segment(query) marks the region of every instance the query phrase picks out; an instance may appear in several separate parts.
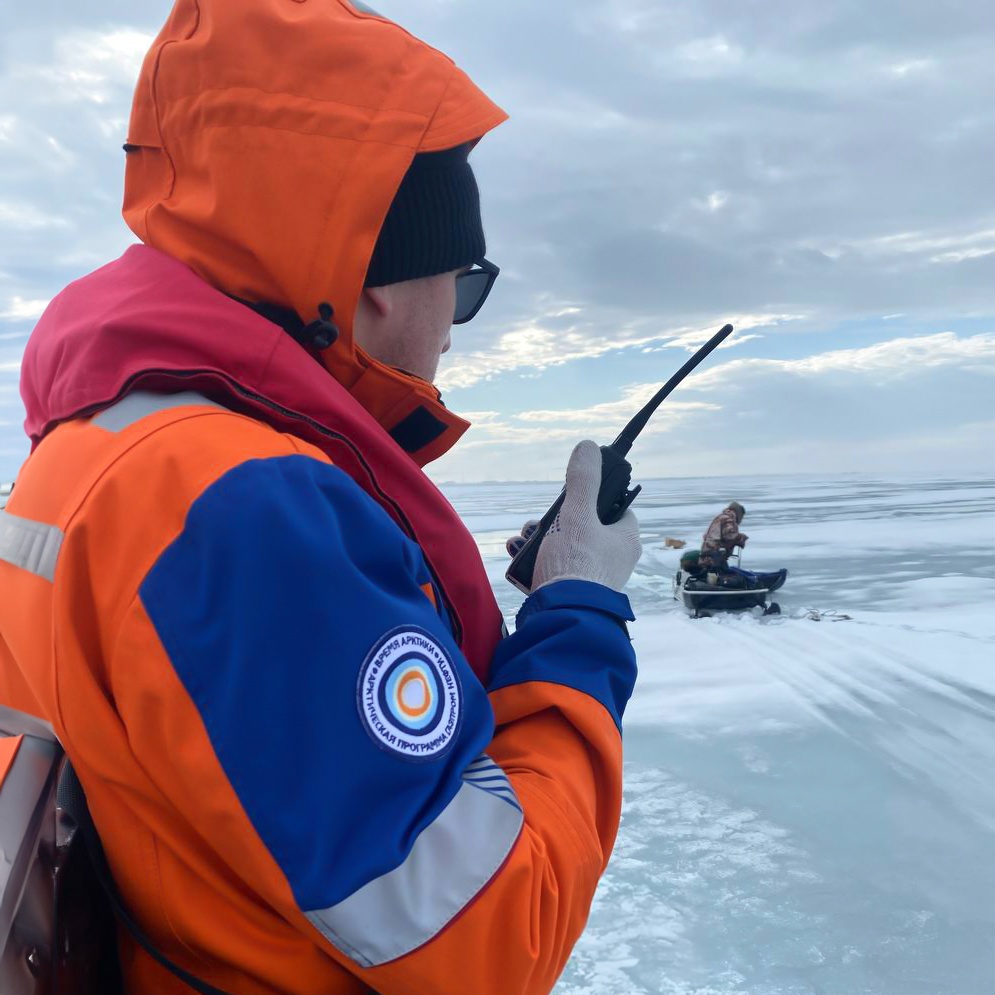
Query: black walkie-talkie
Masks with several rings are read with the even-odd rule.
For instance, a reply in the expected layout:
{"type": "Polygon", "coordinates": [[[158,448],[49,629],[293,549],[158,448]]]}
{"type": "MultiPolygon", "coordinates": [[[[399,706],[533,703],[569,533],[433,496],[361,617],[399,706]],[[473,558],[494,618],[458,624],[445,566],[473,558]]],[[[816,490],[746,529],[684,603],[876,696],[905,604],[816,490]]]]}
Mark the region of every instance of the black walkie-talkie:
{"type": "MultiPolygon", "coordinates": [[[[602,462],[602,478],[597,501],[597,513],[602,523],[611,524],[619,520],[641,490],[641,484],[630,490],[632,466],[625,458],[636,438],[659,406],[680,383],[720,344],[733,332],[733,325],[727,324],[700,349],[688,361],[633,418],[610,446],[601,446],[602,462]]],[[[514,557],[506,573],[507,579],[524,593],[530,593],[536,561],[540,545],[562,506],[564,496],[562,492],[514,557]]]]}

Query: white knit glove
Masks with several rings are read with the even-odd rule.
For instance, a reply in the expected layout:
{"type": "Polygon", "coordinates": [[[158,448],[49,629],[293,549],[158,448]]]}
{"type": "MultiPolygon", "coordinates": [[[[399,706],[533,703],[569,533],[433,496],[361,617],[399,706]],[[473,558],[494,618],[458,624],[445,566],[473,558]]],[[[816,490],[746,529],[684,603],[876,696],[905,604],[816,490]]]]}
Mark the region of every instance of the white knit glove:
{"type": "Polygon", "coordinates": [[[605,526],[597,516],[596,503],[601,481],[601,451],[593,441],[583,441],[575,447],[567,468],[565,497],[559,513],[541,544],[535,566],[532,591],[558,580],[573,579],[591,581],[622,592],[642,552],[637,519],[631,510],[627,510],[619,522],[605,526]]]}

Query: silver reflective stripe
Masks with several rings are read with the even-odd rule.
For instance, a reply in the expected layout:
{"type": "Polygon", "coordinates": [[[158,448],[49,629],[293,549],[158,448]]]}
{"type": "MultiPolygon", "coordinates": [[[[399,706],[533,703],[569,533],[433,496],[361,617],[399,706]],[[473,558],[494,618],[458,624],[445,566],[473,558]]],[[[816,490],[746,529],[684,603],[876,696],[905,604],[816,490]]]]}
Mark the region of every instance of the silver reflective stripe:
{"type": "Polygon", "coordinates": [[[332,944],[362,966],[375,967],[405,955],[432,939],[479,893],[503,863],[517,840],[524,817],[506,778],[510,800],[465,778],[462,787],[436,820],[422,832],[402,865],[369,883],[343,901],[327,909],[308,913],[308,918],[332,944]]]}
{"type": "Polygon", "coordinates": [[[161,394],[139,391],[130,394],[117,403],[95,415],[91,423],[111,432],[120,432],[146,417],[161,411],[187,406],[208,406],[224,410],[222,406],[193,391],[171,394],[161,394]]]}
{"type": "Polygon", "coordinates": [[[53,582],[57,558],[65,535],[59,528],[20,517],[4,510],[0,514],[0,560],[29,571],[53,582]]]}

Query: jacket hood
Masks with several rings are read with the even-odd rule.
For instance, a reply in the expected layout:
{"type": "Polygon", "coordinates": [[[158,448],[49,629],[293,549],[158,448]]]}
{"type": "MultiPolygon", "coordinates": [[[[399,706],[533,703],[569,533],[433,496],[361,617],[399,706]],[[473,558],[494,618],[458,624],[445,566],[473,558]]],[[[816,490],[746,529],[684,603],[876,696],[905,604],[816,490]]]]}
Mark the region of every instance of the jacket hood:
{"type": "Polygon", "coordinates": [[[59,423],[99,411],[137,389],[168,393],[192,389],[292,432],[307,424],[332,432],[346,420],[367,449],[395,449],[383,430],[421,467],[443,453],[458,439],[468,424],[413,389],[379,393],[380,408],[372,411],[342,388],[303,347],[277,325],[210,286],[182,263],[145,245],[130,247],[121,258],[66,287],[48,306],[25,348],[20,387],[27,415],[25,427],[34,447],[59,423]]]}
{"type": "Polygon", "coordinates": [[[367,408],[383,408],[382,393],[395,394],[402,384],[430,399],[430,385],[378,363],[354,346],[351,326],[379,230],[400,184],[416,153],[439,151],[479,139],[507,116],[447,57],[365,6],[340,0],[177,0],[168,20],[146,56],[137,85],[128,135],[123,217],[141,241],[186,264],[211,285],[234,297],[291,308],[307,323],[316,317],[319,302],[331,302],[341,337],[321,355],[326,368],[367,408]]]}

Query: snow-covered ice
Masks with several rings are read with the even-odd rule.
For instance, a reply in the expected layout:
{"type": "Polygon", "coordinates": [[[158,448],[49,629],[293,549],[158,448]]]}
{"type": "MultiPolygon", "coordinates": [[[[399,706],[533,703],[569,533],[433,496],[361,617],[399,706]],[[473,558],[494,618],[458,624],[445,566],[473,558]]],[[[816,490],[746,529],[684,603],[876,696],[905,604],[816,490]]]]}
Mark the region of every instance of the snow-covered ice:
{"type": "MultiPolygon", "coordinates": [[[[995,479],[796,478],[652,481],[636,503],[646,548],[629,591],[639,620],[632,627],[641,676],[625,718],[626,781],[623,820],[615,852],[593,907],[590,922],[556,991],[560,995],[982,995],[995,990],[995,499],[995,479]],[[779,617],[730,616],[692,621],[671,599],[671,582],[680,553],[662,548],[664,535],[696,542],[711,517],[733,497],[747,505],[745,566],[790,568],[779,617]]],[[[504,538],[550,503],[555,485],[452,485],[444,488],[474,530],[509,622],[521,598],[504,580],[504,538]]]]}

